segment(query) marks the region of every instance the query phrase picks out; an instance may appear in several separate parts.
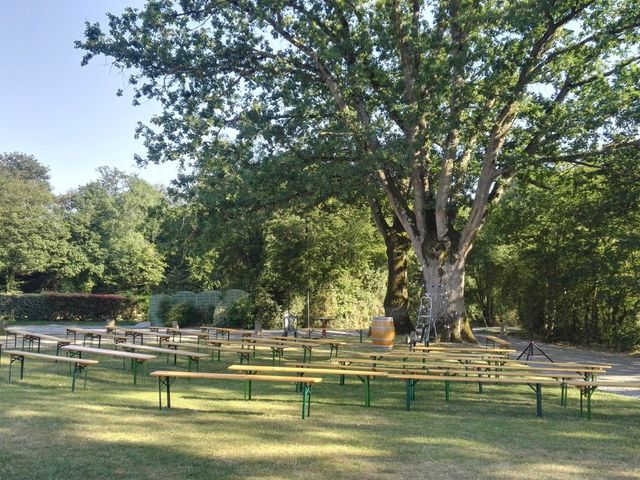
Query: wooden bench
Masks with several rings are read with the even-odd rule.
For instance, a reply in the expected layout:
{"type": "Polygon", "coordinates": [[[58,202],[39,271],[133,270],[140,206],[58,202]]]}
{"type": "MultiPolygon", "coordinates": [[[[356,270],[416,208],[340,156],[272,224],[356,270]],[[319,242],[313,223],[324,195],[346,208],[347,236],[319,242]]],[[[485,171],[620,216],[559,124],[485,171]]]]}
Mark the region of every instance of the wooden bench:
{"type": "Polygon", "coordinates": [[[131,328],[115,327],[114,330],[116,333],[121,332],[127,337],[131,337],[132,343],[136,343],[136,339],[139,338],[140,340],[140,344],[144,344],[144,335],[155,337],[160,345],[161,346],[163,341],[168,341],[172,338],[171,334],[157,332],[153,332],[149,330],[131,328]]]}
{"type": "Polygon", "coordinates": [[[316,384],[322,382],[322,378],[307,377],[303,378],[291,376],[255,375],[240,374],[218,373],[209,373],[174,371],[154,371],[150,375],[158,378],[159,408],[162,409],[162,393],[163,387],[166,391],[167,401],[167,408],[171,408],[171,401],[170,396],[171,386],[177,378],[218,380],[229,381],[244,381],[244,400],[251,400],[252,396],[252,382],[256,381],[265,382],[288,383],[303,384],[302,405],[302,419],[310,415],[311,391],[311,387],[316,384]]]}
{"type": "Polygon", "coordinates": [[[99,330],[70,327],[66,327],[66,337],[69,338],[69,335],[73,334],[73,343],[76,343],[78,334],[83,335],[82,345],[85,346],[88,339],[91,347],[93,347],[93,343],[97,338],[98,344],[98,348],[101,348],[103,339],[108,339],[113,341],[113,343],[125,343],[128,338],[124,335],[119,335],[114,333],[104,332],[99,330]]]}
{"type": "Polygon", "coordinates": [[[139,365],[146,367],[146,362],[157,357],[154,355],[119,351],[115,350],[89,347],[76,345],[69,345],[60,348],[67,351],[70,356],[81,358],[83,353],[106,356],[117,358],[122,358],[124,362],[128,359],[132,361],[133,383],[137,385],[137,371],[139,365]]]}
{"type": "Polygon", "coordinates": [[[498,346],[506,348],[510,348],[512,347],[511,343],[506,340],[500,338],[495,336],[487,335],[489,336],[485,336],[485,345],[487,348],[490,341],[494,347],[498,346]]]}
{"type": "Polygon", "coordinates": [[[436,352],[449,353],[491,353],[508,357],[508,355],[516,352],[516,350],[511,348],[499,348],[477,347],[442,347],[435,345],[418,345],[412,346],[408,344],[410,351],[422,351],[432,353],[436,352]]]}
{"type": "Polygon", "coordinates": [[[340,384],[343,385],[345,376],[355,376],[363,383],[364,389],[364,403],[365,407],[371,407],[370,382],[371,378],[388,376],[386,372],[375,371],[362,369],[358,370],[350,369],[343,369],[321,368],[269,366],[243,365],[231,365],[228,370],[237,371],[242,371],[250,374],[265,373],[296,373],[301,376],[306,374],[327,375],[336,375],[340,376],[340,384]]]}
{"type": "Polygon", "coordinates": [[[183,343],[171,342],[167,343],[168,348],[187,348],[197,350],[205,350],[210,352],[212,361],[214,358],[214,354],[217,353],[217,360],[221,361],[221,352],[227,352],[238,353],[241,363],[248,363],[252,355],[255,359],[255,348],[242,348],[246,346],[242,343],[224,340],[213,340],[209,339],[206,344],[198,344],[182,342],[183,343]]]}
{"type": "Polygon", "coordinates": [[[337,359],[339,347],[348,344],[345,342],[327,338],[318,338],[314,339],[306,338],[291,337],[279,336],[264,336],[263,338],[274,340],[279,340],[287,342],[297,343],[311,345],[321,346],[325,346],[325,345],[330,347],[330,359],[333,358],[334,352],[337,359]]]}
{"type": "Polygon", "coordinates": [[[394,379],[406,380],[406,409],[410,411],[411,405],[411,401],[415,401],[415,385],[420,381],[439,381],[444,382],[445,396],[445,400],[449,402],[451,389],[451,383],[472,383],[497,384],[529,385],[534,391],[536,396],[536,415],[542,418],[542,386],[557,386],[563,388],[563,382],[558,380],[531,377],[531,378],[522,377],[516,378],[492,378],[480,377],[474,378],[444,375],[430,375],[404,373],[400,374],[389,374],[387,378],[394,379]]]}
{"type": "Polygon", "coordinates": [[[640,382],[634,381],[608,381],[603,380],[599,381],[568,381],[566,385],[575,387],[580,390],[580,416],[583,416],[583,399],[587,397],[587,418],[591,420],[591,397],[597,388],[629,388],[640,389],[640,382]]]}
{"type": "Polygon", "coordinates": [[[40,353],[41,345],[41,340],[55,342],[57,346],[56,355],[59,353],[59,348],[62,346],[68,345],[72,342],[70,340],[61,338],[46,334],[41,334],[32,332],[18,328],[12,327],[6,328],[6,343],[8,348],[8,335],[14,335],[14,348],[17,348],[17,340],[18,336],[22,336],[22,350],[25,350],[25,342],[27,342],[30,350],[33,348],[34,343],[37,343],[37,352],[40,353]]]}
{"type": "Polygon", "coordinates": [[[73,393],[75,390],[76,377],[84,371],[84,388],[86,388],[87,370],[88,366],[98,364],[98,361],[78,358],[70,358],[32,352],[19,350],[6,350],[4,353],[10,357],[9,372],[9,383],[11,380],[12,366],[15,361],[20,362],[20,379],[24,379],[24,368],[25,358],[30,358],[45,361],[52,361],[73,364],[74,366],[72,373],[72,383],[71,388],[73,393]]]}
{"type": "Polygon", "coordinates": [[[177,362],[177,356],[187,357],[188,361],[188,370],[191,371],[192,365],[196,364],[196,371],[199,371],[199,360],[203,358],[207,358],[208,354],[178,349],[177,346],[182,344],[171,343],[169,348],[156,347],[129,343],[122,344],[118,344],[116,348],[121,347],[124,351],[131,352],[140,351],[158,353],[167,353],[167,364],[171,355],[174,355],[174,366],[177,362]],[[172,347],[176,345],[176,349],[172,347]]]}

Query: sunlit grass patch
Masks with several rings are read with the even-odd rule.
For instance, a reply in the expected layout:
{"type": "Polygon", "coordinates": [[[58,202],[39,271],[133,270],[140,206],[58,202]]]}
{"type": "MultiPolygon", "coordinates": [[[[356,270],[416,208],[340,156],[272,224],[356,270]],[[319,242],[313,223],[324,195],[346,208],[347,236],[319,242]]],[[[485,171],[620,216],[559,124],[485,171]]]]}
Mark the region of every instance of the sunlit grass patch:
{"type": "MultiPolygon", "coordinates": [[[[544,389],[544,418],[536,418],[534,393],[525,386],[487,386],[481,394],[474,384],[454,385],[450,402],[446,401],[441,383],[419,383],[412,411],[405,411],[405,384],[400,381],[377,379],[372,382],[372,408],[363,407],[363,385],[353,377],[340,387],[337,376],[328,376],[313,392],[311,418],[300,420],[300,398],[291,384],[255,384],[252,401],[243,401],[243,383],[177,380],[172,389],[172,410],[158,410],[158,384],[150,378],[134,387],[130,373],[119,360],[101,359],[100,365],[89,370],[87,389],[71,393],[67,366],[31,361],[27,364],[25,380],[8,382],[6,361],[0,369],[0,479],[172,478],[215,479],[234,478],[287,479],[291,478],[320,479],[470,478],[581,478],[632,478],[640,469],[639,448],[640,402],[602,392],[595,395],[594,420],[579,419],[577,392],[571,391],[569,408],[559,406],[559,389],[544,389]]],[[[233,357],[222,362],[206,361],[201,366],[203,371],[225,371],[233,357]]],[[[151,370],[168,368],[163,357],[152,363],[151,370]]]]}

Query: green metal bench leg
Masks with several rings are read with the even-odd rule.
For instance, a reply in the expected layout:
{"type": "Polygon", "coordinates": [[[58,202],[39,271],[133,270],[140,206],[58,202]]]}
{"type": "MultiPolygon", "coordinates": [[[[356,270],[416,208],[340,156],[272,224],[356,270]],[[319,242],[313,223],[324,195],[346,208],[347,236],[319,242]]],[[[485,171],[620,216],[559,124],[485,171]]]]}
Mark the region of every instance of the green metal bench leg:
{"type": "Polygon", "coordinates": [[[72,392],[75,392],[75,386],[78,369],[78,364],[76,363],[73,370],[72,381],[72,392]]]}
{"type": "Polygon", "coordinates": [[[445,381],[445,400],[448,401],[449,401],[450,397],[450,393],[451,387],[449,380],[445,381]]]}
{"type": "Polygon", "coordinates": [[[411,390],[412,380],[408,379],[406,382],[406,409],[408,412],[411,408],[411,400],[412,394],[411,390]]]}
{"type": "Polygon", "coordinates": [[[537,383],[539,384],[536,384],[536,413],[537,417],[542,417],[542,393],[541,384],[537,383]]]}
{"type": "Polygon", "coordinates": [[[305,383],[303,388],[302,409],[302,420],[311,415],[310,414],[311,392],[311,386],[305,383]]]}
{"type": "Polygon", "coordinates": [[[134,385],[137,385],[137,371],[138,363],[139,362],[135,361],[133,363],[133,377],[134,385]]]}
{"type": "Polygon", "coordinates": [[[365,406],[370,408],[371,404],[370,385],[370,378],[371,377],[368,376],[364,377],[365,391],[365,406]]]}
{"type": "Polygon", "coordinates": [[[591,399],[594,389],[595,388],[587,388],[587,419],[591,420],[592,416],[591,412],[591,399]]]}

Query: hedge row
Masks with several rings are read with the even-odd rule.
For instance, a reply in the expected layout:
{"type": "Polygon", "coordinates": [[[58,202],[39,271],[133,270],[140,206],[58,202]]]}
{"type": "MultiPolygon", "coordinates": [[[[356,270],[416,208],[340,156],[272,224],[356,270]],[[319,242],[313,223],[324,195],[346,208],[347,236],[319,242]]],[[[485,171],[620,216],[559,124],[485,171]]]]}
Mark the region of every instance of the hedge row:
{"type": "Polygon", "coordinates": [[[137,315],[138,303],[136,299],[119,295],[97,294],[40,293],[42,294],[0,294],[0,319],[11,321],[103,321],[131,319],[137,315]]]}

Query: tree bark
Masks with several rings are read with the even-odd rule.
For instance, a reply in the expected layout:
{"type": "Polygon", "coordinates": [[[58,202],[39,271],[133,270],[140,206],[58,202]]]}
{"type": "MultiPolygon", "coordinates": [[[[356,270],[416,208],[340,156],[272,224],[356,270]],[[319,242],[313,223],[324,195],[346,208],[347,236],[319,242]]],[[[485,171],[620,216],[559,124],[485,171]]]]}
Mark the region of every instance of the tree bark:
{"type": "Polygon", "coordinates": [[[385,237],[388,271],[387,289],[384,301],[385,316],[393,317],[396,333],[402,334],[411,332],[414,328],[409,316],[408,305],[408,258],[410,247],[410,243],[407,236],[399,225],[393,225],[389,229],[385,237]]]}
{"type": "Polygon", "coordinates": [[[426,259],[426,266],[422,268],[425,282],[425,291],[432,299],[432,313],[435,320],[439,338],[444,341],[463,342],[461,341],[477,342],[473,333],[466,314],[464,295],[465,266],[466,258],[455,255],[437,255],[426,259]]]}
{"type": "Polygon", "coordinates": [[[393,221],[389,224],[382,211],[379,201],[369,195],[367,198],[374,221],[385,242],[387,258],[388,273],[384,306],[385,315],[393,317],[396,333],[409,333],[414,329],[410,320],[408,308],[408,257],[411,246],[410,241],[397,216],[393,214],[393,221]]]}

